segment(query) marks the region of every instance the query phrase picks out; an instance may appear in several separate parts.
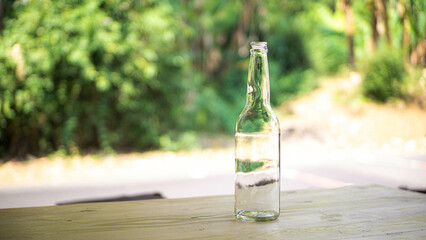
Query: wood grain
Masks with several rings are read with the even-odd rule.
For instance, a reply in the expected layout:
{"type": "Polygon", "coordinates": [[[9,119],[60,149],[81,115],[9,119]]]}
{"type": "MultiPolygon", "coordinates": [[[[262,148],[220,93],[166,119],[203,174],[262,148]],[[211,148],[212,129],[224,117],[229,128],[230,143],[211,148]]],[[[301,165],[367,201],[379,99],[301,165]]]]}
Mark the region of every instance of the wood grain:
{"type": "Polygon", "coordinates": [[[166,199],[111,203],[95,203],[45,207],[10,209],[0,209],[0,239],[163,239],[329,239],[426,239],[426,195],[377,186],[350,186],[336,189],[316,189],[286,192],[281,192],[281,215],[278,220],[267,223],[246,223],[235,220],[233,213],[233,196],[223,196],[177,199],[166,199]]]}

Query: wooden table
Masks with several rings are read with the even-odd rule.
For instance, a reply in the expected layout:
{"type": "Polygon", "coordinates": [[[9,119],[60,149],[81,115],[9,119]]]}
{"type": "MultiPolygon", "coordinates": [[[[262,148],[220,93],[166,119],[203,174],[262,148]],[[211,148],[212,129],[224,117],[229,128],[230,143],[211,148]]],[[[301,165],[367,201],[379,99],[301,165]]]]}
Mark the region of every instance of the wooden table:
{"type": "Polygon", "coordinates": [[[8,209],[0,209],[0,239],[96,239],[101,240],[112,239],[294,239],[426,239],[426,195],[378,186],[349,186],[336,189],[316,189],[281,192],[281,215],[278,220],[266,223],[246,223],[235,220],[233,213],[233,195],[179,199],[168,199],[107,203],[96,203],[43,207],[8,209]]]}

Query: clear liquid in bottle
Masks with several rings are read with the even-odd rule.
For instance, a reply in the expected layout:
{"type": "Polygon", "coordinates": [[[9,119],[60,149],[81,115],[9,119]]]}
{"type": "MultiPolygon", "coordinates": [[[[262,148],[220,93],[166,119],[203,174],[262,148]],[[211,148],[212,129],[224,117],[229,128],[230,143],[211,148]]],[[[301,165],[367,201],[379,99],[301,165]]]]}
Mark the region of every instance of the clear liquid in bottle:
{"type": "Polygon", "coordinates": [[[237,218],[246,221],[268,221],[276,219],[279,215],[280,209],[280,173],[279,169],[280,145],[280,133],[236,133],[235,140],[236,151],[235,152],[235,211],[237,218]]]}

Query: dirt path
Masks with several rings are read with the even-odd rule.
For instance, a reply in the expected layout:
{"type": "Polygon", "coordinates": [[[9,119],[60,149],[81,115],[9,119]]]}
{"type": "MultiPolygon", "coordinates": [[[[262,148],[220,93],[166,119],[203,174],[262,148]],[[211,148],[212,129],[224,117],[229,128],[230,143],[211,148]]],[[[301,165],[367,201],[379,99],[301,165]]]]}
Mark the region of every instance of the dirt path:
{"type": "Polygon", "coordinates": [[[373,151],[393,154],[400,153],[407,153],[426,154],[426,112],[417,106],[406,106],[402,103],[382,105],[364,101],[356,93],[360,82],[359,75],[352,73],[351,77],[331,79],[323,82],[323,86],[308,96],[284,105],[279,108],[280,112],[289,112],[293,114],[281,118],[283,132],[286,141],[291,141],[303,139],[318,142],[324,145],[340,148],[365,148],[373,151]]]}

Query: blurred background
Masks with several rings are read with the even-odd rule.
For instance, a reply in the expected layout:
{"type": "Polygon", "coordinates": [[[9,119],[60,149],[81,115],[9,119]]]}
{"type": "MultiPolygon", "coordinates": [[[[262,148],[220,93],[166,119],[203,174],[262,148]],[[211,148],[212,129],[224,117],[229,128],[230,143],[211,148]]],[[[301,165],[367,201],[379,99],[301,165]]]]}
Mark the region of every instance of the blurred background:
{"type": "Polygon", "coordinates": [[[232,194],[234,169],[233,134],[235,123],[245,104],[250,41],[268,41],[271,90],[271,103],[280,120],[282,133],[281,189],[332,188],[355,184],[376,184],[422,191],[426,190],[426,15],[425,2],[421,0],[305,0],[298,1],[260,0],[237,1],[62,0],[0,0],[0,207],[46,206],[66,202],[123,197],[135,197],[157,193],[169,198],[232,194]]]}

